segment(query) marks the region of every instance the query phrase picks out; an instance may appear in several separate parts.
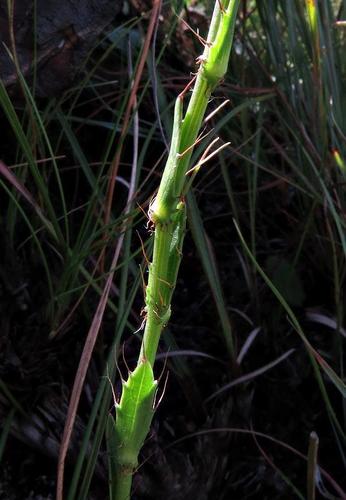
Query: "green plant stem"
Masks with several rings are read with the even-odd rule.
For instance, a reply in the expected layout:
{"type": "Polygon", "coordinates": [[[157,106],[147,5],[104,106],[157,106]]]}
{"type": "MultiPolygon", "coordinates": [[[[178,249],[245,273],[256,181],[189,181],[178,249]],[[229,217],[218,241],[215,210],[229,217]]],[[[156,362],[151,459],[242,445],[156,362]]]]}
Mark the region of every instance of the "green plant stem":
{"type": "MultiPolygon", "coordinates": [[[[181,128],[181,138],[178,150],[182,158],[177,162],[175,175],[170,177],[167,182],[164,175],[160,186],[158,196],[160,196],[160,190],[173,190],[172,199],[178,193],[178,197],[182,196],[186,179],[186,173],[189,167],[194,144],[197,138],[211,94],[215,87],[223,77],[227,69],[233,37],[236,16],[240,0],[229,0],[224,13],[220,12],[218,1],[216,2],[206,46],[201,59],[201,67],[198,73],[193,91],[181,128]],[[173,186],[166,186],[169,181],[173,186]],[[220,61],[222,66],[220,71],[220,61]]],[[[167,259],[170,236],[173,232],[171,223],[165,227],[166,221],[161,222],[159,217],[155,225],[153,264],[149,267],[149,278],[148,287],[154,288],[157,301],[165,294],[167,266],[167,259]]],[[[158,344],[165,322],[161,320],[165,312],[168,316],[167,323],[170,313],[170,304],[166,305],[169,309],[165,311],[158,311],[153,309],[155,304],[146,303],[147,317],[139,363],[145,356],[153,365],[158,344]]],[[[177,209],[173,206],[166,219],[170,220],[177,209]]],[[[160,205],[156,209],[160,211],[160,205]]],[[[180,266],[180,261],[176,264],[180,266]]],[[[175,282],[171,286],[175,286],[175,282]]]]}
{"type": "Polygon", "coordinates": [[[146,320],[141,349],[135,371],[129,373],[128,380],[123,383],[123,390],[120,402],[117,406],[116,421],[110,420],[107,439],[110,451],[110,467],[111,499],[116,500],[129,500],[130,496],[132,475],[137,466],[139,453],[150,426],[154,411],[156,384],[152,371],[161,334],[170,317],[171,311],[171,301],[176,282],[181,259],[186,220],[186,211],[184,197],[190,184],[186,176],[190,163],[193,150],[211,94],[214,89],[226,73],[232,44],[236,17],[240,0],[225,0],[221,9],[220,1],[216,0],[207,41],[189,104],[183,121],[183,99],[187,90],[183,91],[178,97],[176,102],[170,151],[156,198],[149,209],[149,217],[154,233],[154,246],[152,262],[149,266],[149,275],[145,299],[145,308],[146,320]]]}
{"type": "Polygon", "coordinates": [[[171,300],[175,285],[182,255],[182,245],[185,231],[186,221],[186,211],[184,202],[180,202],[175,213],[172,217],[172,221],[167,224],[157,224],[155,230],[153,260],[149,267],[149,277],[146,295],[146,325],[139,358],[138,363],[146,359],[153,366],[161,333],[164,327],[168,323],[171,312],[171,300]]]}
{"type": "Polygon", "coordinates": [[[118,467],[116,471],[116,479],[112,493],[112,498],[116,499],[129,500],[131,491],[133,471],[128,471],[118,467]]]}
{"type": "Polygon", "coordinates": [[[164,301],[163,296],[171,284],[166,284],[168,260],[167,258],[171,241],[172,223],[166,226],[159,224],[155,230],[155,235],[153,257],[153,261],[150,265],[148,286],[151,289],[150,298],[147,294],[146,303],[146,326],[141,348],[141,354],[138,362],[145,357],[153,366],[160,337],[162,330],[169,320],[170,312],[170,308],[164,301]]]}

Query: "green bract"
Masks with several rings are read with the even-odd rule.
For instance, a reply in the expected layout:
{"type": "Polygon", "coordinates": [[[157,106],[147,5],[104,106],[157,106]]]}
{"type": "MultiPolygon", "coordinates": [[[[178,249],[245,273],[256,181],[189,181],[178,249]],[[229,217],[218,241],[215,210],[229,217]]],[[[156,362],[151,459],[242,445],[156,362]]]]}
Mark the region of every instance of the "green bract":
{"type": "Polygon", "coordinates": [[[209,49],[207,57],[204,64],[202,60],[202,76],[207,79],[209,84],[213,89],[225,75],[227,70],[229,58],[233,40],[237,10],[239,4],[239,0],[230,0],[227,7],[220,15],[220,19],[216,36],[209,49]]]}
{"type": "Polygon", "coordinates": [[[177,185],[177,170],[180,159],[179,155],[179,151],[181,136],[181,131],[183,108],[183,102],[182,98],[178,97],[175,104],[174,119],[171,143],[169,155],[165,167],[157,195],[153,204],[150,208],[149,216],[154,223],[159,223],[163,224],[169,221],[177,206],[179,199],[179,189],[177,185]]]}
{"type": "Polygon", "coordinates": [[[116,405],[116,421],[111,416],[108,422],[108,442],[111,444],[110,449],[110,465],[118,480],[111,484],[111,492],[114,498],[124,499],[128,497],[122,495],[122,483],[119,478],[130,480],[134,470],[138,464],[138,454],[149,431],[154,411],[154,400],[157,387],[157,383],[154,379],[152,367],[148,361],[143,360],[139,363],[134,371],[129,373],[127,381],[123,382],[120,403],[116,405]]]}

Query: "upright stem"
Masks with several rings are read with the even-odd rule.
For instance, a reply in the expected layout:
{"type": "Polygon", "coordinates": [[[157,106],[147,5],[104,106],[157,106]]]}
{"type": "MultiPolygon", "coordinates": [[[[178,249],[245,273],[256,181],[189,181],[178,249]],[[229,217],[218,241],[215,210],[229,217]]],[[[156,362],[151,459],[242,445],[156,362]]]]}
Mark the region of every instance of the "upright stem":
{"type": "Polygon", "coordinates": [[[145,358],[153,365],[154,363],[160,337],[163,328],[168,322],[170,315],[170,305],[164,300],[171,285],[168,281],[168,258],[172,237],[171,235],[173,230],[172,223],[165,225],[157,225],[155,231],[153,258],[152,262],[149,267],[149,275],[146,298],[146,324],[138,364],[145,358]],[[150,289],[150,294],[147,293],[150,289]]]}
{"type": "MultiPolygon", "coordinates": [[[[182,194],[186,180],[185,175],[189,167],[194,144],[197,138],[211,94],[215,87],[224,76],[227,69],[233,38],[235,22],[240,0],[228,0],[224,5],[222,13],[217,0],[215,6],[205,49],[201,59],[201,65],[187,110],[181,125],[181,137],[178,151],[182,156],[180,160],[176,162],[174,174],[167,179],[163,176],[159,190],[172,190],[172,198],[178,194],[177,204],[182,194]],[[167,185],[170,180],[171,185],[167,185]]],[[[160,222],[160,217],[155,218],[155,208],[151,216],[155,222],[155,227],[153,261],[149,268],[148,288],[151,292],[146,298],[146,324],[138,363],[147,358],[153,366],[161,333],[170,316],[170,303],[166,304],[162,300],[167,291],[167,269],[170,242],[175,224],[171,222],[177,207],[173,206],[165,221],[160,222]]],[[[156,211],[160,211],[161,206],[156,206],[156,211]]],[[[168,285],[174,288],[175,282],[168,285]]],[[[177,266],[181,265],[179,259],[177,266]]]]}
{"type": "MultiPolygon", "coordinates": [[[[146,296],[146,321],[140,355],[138,360],[139,364],[145,357],[153,366],[159,342],[162,331],[170,316],[170,304],[164,303],[163,298],[167,293],[167,287],[175,288],[175,283],[168,283],[168,258],[174,227],[174,222],[155,222],[155,228],[153,258],[149,268],[148,290],[150,290],[150,294],[146,296]]],[[[201,71],[198,75],[185,117],[181,126],[181,139],[179,149],[179,154],[186,152],[176,166],[175,188],[177,193],[182,193],[185,180],[185,175],[190,163],[193,148],[188,149],[196,140],[211,93],[211,88],[201,71]]],[[[173,212],[169,213],[169,221],[176,211],[176,205],[173,212]]],[[[182,230],[185,231],[185,221],[182,230]]],[[[179,266],[180,261],[176,264],[179,266]]]]}
{"type": "Polygon", "coordinates": [[[140,352],[136,369],[129,373],[127,381],[123,383],[123,389],[120,402],[117,406],[116,422],[111,418],[109,422],[107,439],[110,445],[111,494],[112,500],[129,500],[131,488],[131,477],[138,464],[138,455],[151,424],[157,382],[154,380],[153,367],[162,330],[168,322],[171,314],[171,301],[176,282],[181,259],[186,222],[186,209],[184,199],[186,188],[186,173],[189,167],[193,150],[211,94],[214,89],[226,73],[233,37],[235,22],[240,0],[224,0],[220,9],[221,0],[216,0],[205,50],[200,59],[200,66],[192,94],[184,119],[182,121],[182,102],[184,91],[178,98],[176,103],[170,153],[164,171],[156,198],[149,210],[149,216],[154,230],[154,246],[152,262],[149,266],[149,275],[145,300],[146,323],[140,352]]]}

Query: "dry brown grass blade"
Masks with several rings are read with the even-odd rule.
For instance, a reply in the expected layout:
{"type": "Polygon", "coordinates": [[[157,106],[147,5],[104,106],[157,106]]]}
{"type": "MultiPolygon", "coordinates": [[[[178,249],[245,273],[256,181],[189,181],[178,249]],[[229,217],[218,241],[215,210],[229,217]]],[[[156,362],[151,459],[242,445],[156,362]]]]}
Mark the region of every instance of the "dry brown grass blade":
{"type": "Polygon", "coordinates": [[[136,72],[128,103],[126,108],[123,125],[115,155],[110,167],[110,177],[105,204],[105,211],[104,222],[106,227],[109,224],[112,202],[114,194],[115,182],[116,179],[121,157],[123,144],[128,131],[128,127],[132,111],[136,106],[136,97],[138,88],[142,75],[153,35],[158,19],[161,4],[161,0],[154,0],[150,21],[143,47],[141,57],[136,72]]]}
{"type": "Polygon", "coordinates": [[[70,400],[62,439],[59,453],[57,477],[57,483],[56,500],[63,500],[64,467],[69,444],[71,437],[81,394],[92,354],[101,324],[106,306],[114,275],[114,271],[119,257],[124,237],[123,232],[118,241],[113,257],[108,277],[85,342],[74,383],[70,400]]]}
{"type": "Polygon", "coordinates": [[[0,174],[8,183],[12,185],[15,190],[25,199],[34,210],[38,216],[47,228],[48,230],[52,231],[52,227],[49,221],[45,216],[41,208],[34,198],[30,192],[25,186],[11,170],[5,163],[0,160],[0,174]]]}
{"type": "Polygon", "coordinates": [[[34,209],[42,217],[42,213],[41,209],[34,199],[30,192],[27,189],[18,179],[7,165],[0,160],[0,174],[20,193],[23,197],[34,209]]]}

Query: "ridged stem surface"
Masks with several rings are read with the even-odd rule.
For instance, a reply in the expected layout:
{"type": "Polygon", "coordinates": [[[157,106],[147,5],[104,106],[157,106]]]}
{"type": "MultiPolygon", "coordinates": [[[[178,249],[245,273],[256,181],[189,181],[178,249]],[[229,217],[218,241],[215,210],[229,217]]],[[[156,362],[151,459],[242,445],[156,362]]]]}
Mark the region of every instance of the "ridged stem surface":
{"type": "Polygon", "coordinates": [[[204,52],[200,59],[200,65],[187,111],[183,119],[183,100],[185,93],[180,94],[176,102],[170,152],[156,198],[149,210],[149,216],[154,234],[154,245],[152,261],[149,265],[149,275],[145,299],[145,327],[140,354],[135,371],[129,374],[128,380],[124,382],[122,396],[117,408],[116,422],[110,419],[107,440],[113,442],[110,446],[111,490],[112,500],[129,500],[131,489],[131,477],[138,463],[138,455],[148,432],[154,411],[156,384],[152,371],[162,330],[168,322],[171,314],[171,301],[176,282],[181,259],[186,220],[186,211],[184,199],[187,182],[186,174],[189,168],[194,145],[198,136],[211,94],[226,72],[233,39],[235,22],[240,0],[225,0],[221,11],[219,0],[216,1],[207,41],[204,52]]]}

